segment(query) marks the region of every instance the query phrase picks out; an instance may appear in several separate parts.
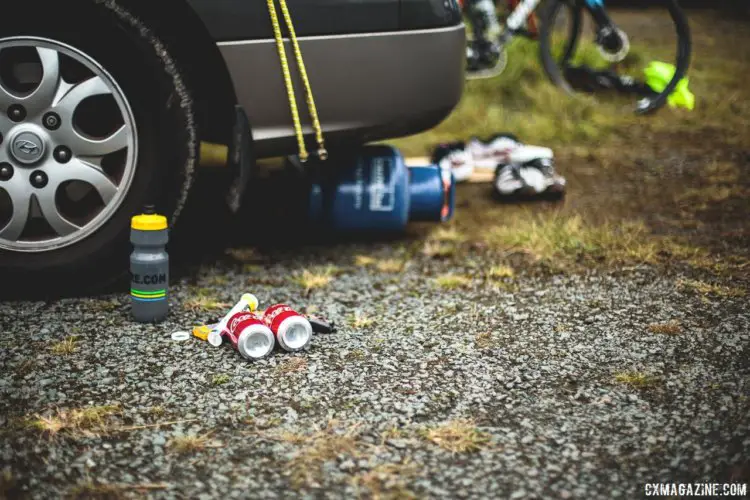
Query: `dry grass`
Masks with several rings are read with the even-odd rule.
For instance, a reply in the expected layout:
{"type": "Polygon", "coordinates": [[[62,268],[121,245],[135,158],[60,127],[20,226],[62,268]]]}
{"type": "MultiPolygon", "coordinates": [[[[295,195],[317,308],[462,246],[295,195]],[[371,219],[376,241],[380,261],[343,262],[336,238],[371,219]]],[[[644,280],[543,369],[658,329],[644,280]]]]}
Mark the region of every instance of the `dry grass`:
{"type": "Polygon", "coordinates": [[[482,349],[486,349],[491,348],[495,346],[495,340],[491,332],[485,332],[475,335],[475,344],[477,348],[482,349]]]}
{"type": "Polygon", "coordinates": [[[651,387],[655,385],[657,381],[656,378],[646,373],[633,371],[629,371],[627,372],[622,372],[615,374],[614,379],[616,382],[635,388],[641,389],[651,387]]]}
{"type": "Polygon", "coordinates": [[[174,437],[168,444],[169,449],[173,452],[181,455],[199,452],[211,448],[218,448],[222,446],[221,444],[211,439],[211,434],[204,435],[186,435],[174,437]]]}
{"type": "Polygon", "coordinates": [[[515,277],[515,272],[513,268],[508,266],[502,265],[495,265],[489,269],[488,273],[488,277],[493,280],[499,280],[511,278],[515,277]]]}
{"type": "Polygon", "coordinates": [[[90,310],[101,312],[113,312],[120,308],[120,304],[113,300],[96,300],[89,303],[90,310]]]}
{"type": "Polygon", "coordinates": [[[721,297],[728,297],[735,298],[744,297],[746,294],[746,290],[741,288],[709,283],[698,280],[685,279],[677,282],[678,289],[692,291],[702,295],[711,295],[721,297]]]}
{"type": "Polygon", "coordinates": [[[335,266],[327,266],[327,267],[310,270],[304,270],[300,273],[295,274],[292,278],[292,281],[304,289],[305,294],[309,294],[312,290],[325,288],[330,284],[338,270],[335,266]]]}
{"type": "Polygon", "coordinates": [[[364,493],[374,500],[397,500],[404,499],[408,500],[418,498],[415,493],[408,488],[409,482],[417,476],[418,470],[414,464],[407,461],[400,463],[382,464],[353,478],[352,482],[358,492],[359,498],[364,493]]]}
{"type": "Polygon", "coordinates": [[[25,359],[15,371],[18,376],[23,377],[33,372],[38,366],[36,361],[31,359],[25,359]]]}
{"type": "Polygon", "coordinates": [[[152,407],[148,410],[148,414],[155,417],[160,417],[165,415],[166,413],[166,409],[162,406],[157,405],[152,407]]]}
{"type": "Polygon", "coordinates": [[[455,274],[443,274],[445,275],[438,276],[435,280],[436,285],[442,288],[447,290],[451,290],[468,287],[472,282],[471,278],[467,276],[455,274]]]}
{"type": "Polygon", "coordinates": [[[222,301],[221,301],[215,293],[214,289],[202,287],[194,287],[189,290],[190,296],[184,304],[184,309],[192,311],[207,311],[224,310],[229,308],[233,305],[222,301]]]}
{"type": "Polygon", "coordinates": [[[256,250],[251,248],[244,248],[240,249],[227,249],[226,254],[230,256],[235,260],[244,264],[251,264],[263,262],[264,260],[263,256],[256,250]]]}
{"type": "Polygon", "coordinates": [[[487,433],[480,431],[472,420],[464,419],[450,421],[435,427],[427,429],[422,432],[422,437],[426,440],[444,449],[453,453],[467,453],[479,451],[489,446],[490,442],[490,437],[487,433]]]}
{"type": "Polygon", "coordinates": [[[75,437],[97,436],[115,429],[109,422],[110,417],[121,414],[122,408],[118,405],[108,405],[106,406],[93,406],[75,409],[59,409],[49,415],[37,415],[26,420],[25,426],[38,431],[51,439],[60,435],[75,437]]]}
{"type": "Polygon", "coordinates": [[[381,446],[385,444],[388,440],[395,439],[401,439],[406,436],[406,432],[397,426],[395,425],[389,428],[381,433],[381,446]]]}
{"type": "Polygon", "coordinates": [[[356,349],[347,354],[346,358],[347,360],[356,361],[364,359],[366,356],[366,352],[361,349],[356,349]]]}
{"type": "Polygon", "coordinates": [[[218,287],[224,286],[228,284],[230,280],[227,276],[219,275],[218,274],[212,276],[207,279],[207,283],[209,286],[218,287]]]}
{"type": "Polygon", "coordinates": [[[59,342],[55,343],[50,347],[50,351],[55,355],[60,356],[66,356],[75,353],[78,349],[78,336],[70,336],[59,342]]]}
{"type": "Polygon", "coordinates": [[[286,468],[290,473],[292,485],[295,489],[310,488],[319,488],[323,475],[322,467],[326,463],[343,456],[357,457],[361,455],[360,448],[364,445],[358,441],[359,430],[357,426],[345,428],[340,428],[337,422],[333,421],[328,424],[326,428],[310,434],[285,433],[275,436],[278,440],[291,444],[299,448],[296,452],[286,468]]]}
{"type": "Polygon", "coordinates": [[[433,241],[443,243],[460,244],[466,241],[468,238],[455,227],[439,227],[430,234],[429,239],[433,241]]]}
{"type": "Polygon", "coordinates": [[[354,329],[361,329],[369,327],[375,324],[375,319],[366,315],[365,313],[357,312],[349,318],[349,322],[350,326],[354,329]]]}
{"type": "Polygon", "coordinates": [[[654,323],[649,325],[648,328],[649,332],[657,334],[674,335],[680,334],[682,332],[682,328],[681,323],[677,320],[671,320],[665,323],[654,323]]]}
{"type": "Polygon", "coordinates": [[[443,259],[455,256],[458,252],[456,245],[434,241],[426,241],[422,250],[422,254],[430,258],[439,258],[443,259]]]}
{"type": "Polygon", "coordinates": [[[584,257],[616,262],[655,263],[658,259],[660,250],[664,247],[650,233],[644,224],[638,221],[622,222],[615,224],[593,225],[585,223],[579,215],[572,216],[535,214],[526,210],[508,218],[505,224],[490,231],[487,237],[487,243],[499,249],[524,252],[542,260],[573,260],[584,257]]]}
{"type": "Polygon", "coordinates": [[[276,373],[284,375],[304,371],[307,369],[308,364],[306,358],[300,357],[292,357],[280,363],[276,368],[276,373]]]}
{"type": "Polygon", "coordinates": [[[407,262],[397,259],[385,259],[377,262],[375,266],[377,270],[383,273],[399,273],[403,271],[407,262]]]}
{"type": "Polygon", "coordinates": [[[229,382],[230,380],[230,376],[226,374],[215,374],[211,379],[211,384],[214,386],[218,386],[223,385],[229,382]]]}
{"type": "Polygon", "coordinates": [[[356,255],[354,258],[354,262],[355,266],[360,267],[366,267],[374,265],[377,261],[377,259],[371,256],[367,255],[356,255]]]}

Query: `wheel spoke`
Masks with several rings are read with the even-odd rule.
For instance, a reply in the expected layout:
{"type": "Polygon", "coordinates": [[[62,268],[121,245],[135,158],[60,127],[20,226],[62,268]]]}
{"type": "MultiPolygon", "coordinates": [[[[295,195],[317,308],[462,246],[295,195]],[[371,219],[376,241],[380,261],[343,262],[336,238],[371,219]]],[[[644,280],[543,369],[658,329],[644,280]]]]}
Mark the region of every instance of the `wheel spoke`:
{"type": "Polygon", "coordinates": [[[74,224],[63,217],[58,210],[55,198],[56,192],[56,187],[52,186],[46,188],[41,190],[34,194],[36,198],[42,214],[46,221],[59,236],[66,236],[80,229],[80,227],[74,224]]]}
{"type": "Polygon", "coordinates": [[[0,132],[6,135],[8,131],[12,128],[13,124],[11,120],[6,116],[4,109],[0,109],[0,132]]]}
{"type": "Polygon", "coordinates": [[[100,157],[128,147],[129,129],[124,125],[108,137],[101,139],[96,139],[85,136],[72,128],[62,135],[66,136],[65,144],[69,146],[75,155],[79,156],[100,157]]]}
{"type": "Polygon", "coordinates": [[[72,86],[61,87],[60,91],[54,100],[53,106],[62,114],[66,115],[71,122],[73,114],[80,103],[86,98],[101,95],[111,94],[111,91],[102,78],[95,76],[89,79],[72,86]]]}
{"type": "Polygon", "coordinates": [[[4,227],[0,228],[0,239],[11,241],[17,241],[20,237],[26,225],[29,215],[29,210],[30,200],[28,196],[18,197],[13,197],[10,191],[12,201],[13,211],[10,221],[4,227]]]}
{"type": "Polygon", "coordinates": [[[104,171],[92,164],[79,159],[75,159],[67,164],[57,167],[64,172],[65,179],[61,182],[76,180],[84,182],[92,186],[99,194],[104,204],[108,204],[114,197],[117,194],[118,188],[114,182],[110,179],[104,171]]]}
{"type": "Polygon", "coordinates": [[[53,102],[58,89],[60,80],[59,55],[57,51],[51,49],[41,48],[37,48],[38,55],[42,66],[42,78],[38,87],[29,96],[24,98],[29,115],[35,115],[49,108],[53,102]]]}
{"type": "Polygon", "coordinates": [[[6,114],[8,107],[13,104],[21,102],[22,98],[13,93],[4,86],[2,81],[0,78],[0,120],[5,119],[10,123],[9,119],[7,119],[6,114]]]}

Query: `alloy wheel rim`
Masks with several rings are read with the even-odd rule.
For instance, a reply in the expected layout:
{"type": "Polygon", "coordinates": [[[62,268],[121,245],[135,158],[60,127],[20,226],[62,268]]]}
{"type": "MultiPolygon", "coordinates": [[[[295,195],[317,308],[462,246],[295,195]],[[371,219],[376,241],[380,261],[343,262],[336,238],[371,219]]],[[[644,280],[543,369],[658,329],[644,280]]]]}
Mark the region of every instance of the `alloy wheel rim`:
{"type": "Polygon", "coordinates": [[[70,246],[88,237],[102,227],[120,207],[129,190],[135,173],[138,146],[136,124],[129,102],[112,76],[92,57],[73,47],[50,39],[34,37],[0,38],[0,248],[18,252],[43,252],[70,246]]]}

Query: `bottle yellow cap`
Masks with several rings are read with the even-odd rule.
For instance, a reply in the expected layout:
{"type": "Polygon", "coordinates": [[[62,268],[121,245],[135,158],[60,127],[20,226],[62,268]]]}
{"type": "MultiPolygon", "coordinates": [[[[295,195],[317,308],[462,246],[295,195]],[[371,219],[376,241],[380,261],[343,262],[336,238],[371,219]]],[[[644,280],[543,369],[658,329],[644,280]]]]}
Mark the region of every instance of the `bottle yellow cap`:
{"type": "Polygon", "coordinates": [[[131,221],[131,228],[136,230],[147,231],[154,231],[165,230],[168,226],[166,217],[161,215],[149,214],[142,214],[133,217],[131,221]]]}

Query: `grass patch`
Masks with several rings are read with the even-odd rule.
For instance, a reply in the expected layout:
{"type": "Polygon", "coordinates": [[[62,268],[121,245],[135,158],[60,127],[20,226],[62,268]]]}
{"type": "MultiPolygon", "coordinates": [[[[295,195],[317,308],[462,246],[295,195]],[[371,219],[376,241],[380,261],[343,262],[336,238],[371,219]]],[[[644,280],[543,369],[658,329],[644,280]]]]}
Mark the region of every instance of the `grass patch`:
{"type": "Polygon", "coordinates": [[[304,294],[309,294],[312,290],[325,288],[330,284],[338,270],[335,266],[327,266],[327,267],[310,270],[304,270],[300,273],[295,274],[291,279],[295,283],[304,289],[304,294]]]}
{"type": "Polygon", "coordinates": [[[618,104],[599,102],[588,96],[569,97],[548,81],[538,60],[538,44],[518,37],[510,46],[508,64],[501,77],[467,82],[460,104],[448,119],[432,130],[414,137],[393,141],[408,155],[422,156],[429,153],[429,149],[436,144],[468,137],[473,134],[486,135],[500,131],[512,131],[523,140],[533,144],[563,145],[572,142],[592,141],[607,135],[619,125],[636,121],[631,117],[617,111],[618,104]]]}
{"type": "Polygon", "coordinates": [[[671,320],[664,323],[654,323],[649,325],[648,328],[649,332],[657,334],[676,335],[682,333],[682,326],[678,320],[671,320]]]}
{"type": "Polygon", "coordinates": [[[710,295],[721,297],[728,297],[735,298],[744,297],[746,294],[746,290],[741,288],[709,283],[698,280],[685,279],[677,282],[677,289],[691,291],[705,296],[710,295]]]}
{"type": "Polygon", "coordinates": [[[384,445],[388,440],[395,439],[402,439],[406,437],[406,432],[397,426],[395,424],[393,427],[389,428],[381,433],[381,445],[384,445]]]}
{"type": "Polygon", "coordinates": [[[211,382],[212,386],[218,386],[223,385],[229,382],[230,380],[230,376],[226,374],[217,374],[212,377],[211,382]]]}
{"type": "Polygon", "coordinates": [[[120,304],[113,300],[109,301],[105,300],[94,300],[89,305],[91,310],[95,311],[104,312],[113,312],[120,308],[120,304]]]}
{"type": "Polygon", "coordinates": [[[233,305],[220,300],[212,288],[200,287],[194,287],[189,290],[190,297],[184,302],[184,309],[192,311],[207,311],[224,310],[229,308],[233,305]]]}
{"type": "Polygon", "coordinates": [[[354,361],[358,361],[363,359],[367,356],[366,355],[365,351],[361,349],[356,349],[347,354],[346,359],[349,360],[354,361]]]}
{"type": "Polygon", "coordinates": [[[438,276],[435,280],[436,285],[442,288],[447,290],[451,290],[468,287],[472,281],[470,277],[462,275],[454,274],[443,274],[445,275],[438,276]]]}
{"type": "Polygon", "coordinates": [[[208,285],[218,287],[227,285],[230,281],[227,276],[219,275],[215,275],[208,278],[207,281],[208,285]]]}
{"type": "Polygon", "coordinates": [[[173,452],[181,455],[195,453],[210,448],[217,448],[222,447],[220,443],[211,440],[210,434],[204,435],[188,435],[178,436],[171,439],[168,445],[169,449],[173,452]]]}
{"type": "Polygon", "coordinates": [[[629,371],[627,372],[621,372],[614,375],[614,380],[618,383],[639,389],[649,388],[655,385],[657,381],[657,378],[643,372],[629,371]]]}
{"type": "Polygon", "coordinates": [[[396,259],[386,259],[378,261],[375,265],[377,270],[383,273],[398,273],[402,272],[405,266],[405,261],[400,260],[396,259]]]}
{"type": "Polygon", "coordinates": [[[159,405],[151,407],[148,411],[149,416],[157,417],[161,417],[165,415],[166,413],[166,409],[162,406],[159,405]]]}
{"type": "Polygon", "coordinates": [[[283,375],[287,375],[293,373],[304,371],[307,369],[308,364],[306,358],[298,357],[293,357],[286,360],[279,364],[276,368],[276,373],[283,375]]]}
{"type": "Polygon", "coordinates": [[[437,242],[443,243],[460,244],[466,241],[467,237],[457,229],[454,227],[446,228],[440,227],[432,232],[429,237],[430,240],[437,242]]]}
{"type": "Polygon", "coordinates": [[[35,430],[50,438],[60,435],[75,437],[87,437],[101,435],[115,428],[109,425],[110,417],[121,414],[122,408],[118,405],[109,405],[105,406],[93,406],[69,410],[59,409],[49,415],[36,415],[25,421],[25,427],[35,430]]]}
{"type": "Polygon", "coordinates": [[[364,493],[374,500],[389,500],[404,499],[409,500],[418,498],[415,493],[408,488],[409,482],[417,476],[418,470],[415,465],[407,461],[399,463],[383,464],[377,466],[371,470],[358,475],[353,478],[352,482],[358,492],[359,498],[364,493]]]}
{"type": "Polygon", "coordinates": [[[377,261],[377,259],[371,256],[367,255],[356,255],[354,258],[354,262],[355,266],[360,267],[366,267],[374,265],[377,261]]]}
{"type": "Polygon", "coordinates": [[[16,370],[16,374],[21,377],[28,375],[34,371],[38,366],[36,360],[26,359],[20,365],[16,370]]]}
{"type": "Polygon", "coordinates": [[[489,446],[490,442],[490,436],[486,433],[479,430],[473,421],[466,419],[460,419],[447,422],[441,425],[424,430],[421,434],[424,439],[452,453],[467,453],[479,451],[489,446]]]}
{"type": "Polygon", "coordinates": [[[458,249],[455,245],[436,241],[427,241],[424,245],[422,252],[423,255],[429,258],[439,258],[443,259],[453,257],[458,253],[458,249]]]}
{"type": "Polygon", "coordinates": [[[520,251],[531,255],[540,260],[573,259],[584,257],[614,261],[652,263],[657,260],[660,248],[644,224],[637,222],[623,222],[616,224],[594,225],[586,224],[580,216],[576,215],[568,217],[556,214],[550,216],[538,215],[523,211],[518,217],[510,219],[509,223],[491,230],[487,238],[488,244],[507,250],[520,251]]]}
{"type": "Polygon", "coordinates": [[[515,277],[515,272],[513,268],[508,266],[502,265],[495,265],[490,268],[488,272],[488,277],[492,280],[498,280],[507,279],[515,277]]]}
{"type": "Polygon", "coordinates": [[[226,252],[227,255],[231,256],[234,260],[244,264],[255,264],[259,263],[264,262],[264,258],[257,250],[250,248],[243,248],[241,249],[228,249],[226,252]]]}
{"type": "Polygon", "coordinates": [[[475,346],[479,349],[488,349],[494,347],[496,342],[491,332],[485,332],[475,335],[475,346]]]}
{"type": "Polygon", "coordinates": [[[341,428],[337,421],[330,421],[324,429],[305,434],[301,433],[283,432],[268,436],[274,439],[292,445],[297,448],[286,468],[291,479],[292,486],[296,489],[311,488],[320,488],[323,475],[323,466],[328,462],[347,457],[356,458],[361,456],[360,448],[364,445],[358,440],[359,432],[358,426],[353,426],[341,428]]]}
{"type": "Polygon", "coordinates": [[[382,351],[382,350],[386,343],[386,340],[382,338],[375,338],[369,346],[371,351],[376,353],[382,351]]]}
{"type": "Polygon", "coordinates": [[[55,355],[60,356],[65,356],[70,355],[74,353],[78,350],[78,336],[70,336],[59,342],[55,343],[50,347],[50,351],[55,355]]]}
{"type": "Polygon", "coordinates": [[[349,318],[349,322],[350,326],[354,329],[360,329],[369,327],[375,324],[375,319],[364,314],[359,312],[357,312],[349,318]]]}

